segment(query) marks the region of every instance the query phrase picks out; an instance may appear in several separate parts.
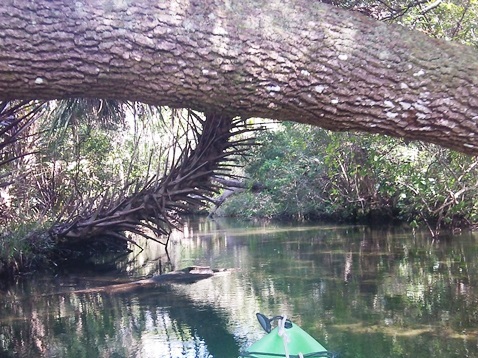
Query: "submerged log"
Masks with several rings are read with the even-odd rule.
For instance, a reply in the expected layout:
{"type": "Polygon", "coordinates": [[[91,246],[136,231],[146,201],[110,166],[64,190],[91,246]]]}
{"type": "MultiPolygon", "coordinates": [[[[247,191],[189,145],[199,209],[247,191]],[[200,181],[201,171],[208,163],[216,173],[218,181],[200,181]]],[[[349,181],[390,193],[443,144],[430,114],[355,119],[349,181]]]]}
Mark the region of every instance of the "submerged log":
{"type": "Polygon", "coordinates": [[[115,293],[133,291],[140,288],[150,287],[158,285],[175,283],[184,284],[191,284],[211,277],[223,273],[231,272],[227,269],[212,269],[208,266],[192,266],[179,270],[145,279],[135,281],[131,282],[97,287],[87,289],[77,290],[70,292],[75,294],[104,293],[115,293]]]}

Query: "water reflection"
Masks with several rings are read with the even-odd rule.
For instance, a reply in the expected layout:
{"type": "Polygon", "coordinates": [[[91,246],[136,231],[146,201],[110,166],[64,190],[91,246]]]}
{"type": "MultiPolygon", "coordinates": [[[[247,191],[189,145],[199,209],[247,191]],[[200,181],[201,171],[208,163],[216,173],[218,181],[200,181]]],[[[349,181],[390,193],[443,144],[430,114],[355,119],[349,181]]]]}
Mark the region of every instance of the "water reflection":
{"type": "Polygon", "coordinates": [[[176,233],[172,240],[169,260],[160,246],[150,243],[116,263],[105,257],[95,265],[72,268],[60,274],[23,278],[0,294],[0,357],[178,357],[199,358],[206,357],[231,358],[263,335],[255,320],[255,312],[286,314],[330,349],[341,353],[341,357],[421,357],[478,356],[478,248],[476,235],[460,235],[447,241],[431,242],[426,235],[396,228],[371,229],[366,227],[334,226],[307,227],[261,226],[228,221],[188,221],[183,233],[176,233]],[[234,268],[228,275],[219,276],[190,285],[177,285],[140,288],[130,292],[78,294],[70,293],[75,290],[122,282],[192,265],[234,268]]]}

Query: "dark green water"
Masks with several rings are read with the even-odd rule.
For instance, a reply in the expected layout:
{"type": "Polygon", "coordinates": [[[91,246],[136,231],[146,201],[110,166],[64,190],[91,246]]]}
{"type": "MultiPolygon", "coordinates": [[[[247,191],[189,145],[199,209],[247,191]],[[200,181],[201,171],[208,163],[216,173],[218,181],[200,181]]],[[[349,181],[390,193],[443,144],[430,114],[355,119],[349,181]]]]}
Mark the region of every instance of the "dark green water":
{"type": "Polygon", "coordinates": [[[0,357],[145,357],[232,358],[264,334],[254,316],[257,311],[268,315],[285,314],[329,349],[340,353],[342,358],[383,357],[478,357],[478,237],[471,234],[459,235],[447,240],[432,242],[426,234],[397,229],[372,229],[364,227],[335,227],[331,226],[299,227],[270,225],[262,226],[242,223],[201,221],[187,224],[184,235],[177,234],[173,239],[168,260],[161,247],[148,243],[142,252],[138,250],[116,262],[103,258],[97,265],[89,264],[52,275],[35,275],[19,279],[17,284],[0,291],[0,357]],[[122,282],[193,264],[235,269],[230,273],[193,284],[145,288],[124,292],[71,294],[75,290],[122,282]]]}

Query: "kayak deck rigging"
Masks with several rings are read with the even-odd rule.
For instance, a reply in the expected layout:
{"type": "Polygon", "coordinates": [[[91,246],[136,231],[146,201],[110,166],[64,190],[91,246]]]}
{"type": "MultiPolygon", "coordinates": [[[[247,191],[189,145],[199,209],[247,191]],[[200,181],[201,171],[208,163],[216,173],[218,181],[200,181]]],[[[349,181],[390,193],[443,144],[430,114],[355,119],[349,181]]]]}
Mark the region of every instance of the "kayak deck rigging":
{"type": "Polygon", "coordinates": [[[266,331],[267,335],[253,344],[245,351],[240,353],[239,358],[267,358],[272,357],[299,358],[338,358],[337,354],[328,351],[317,341],[306,332],[299,327],[284,316],[276,316],[269,318],[258,312],[256,316],[262,328],[266,331]],[[278,321],[278,326],[272,329],[272,322],[278,321]]]}

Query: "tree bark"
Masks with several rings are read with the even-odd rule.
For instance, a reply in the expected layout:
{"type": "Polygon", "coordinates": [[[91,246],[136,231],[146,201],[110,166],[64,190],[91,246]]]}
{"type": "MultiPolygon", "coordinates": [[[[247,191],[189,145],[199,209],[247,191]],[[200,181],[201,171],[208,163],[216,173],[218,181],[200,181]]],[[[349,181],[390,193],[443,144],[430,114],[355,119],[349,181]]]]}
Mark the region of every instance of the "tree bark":
{"type": "Polygon", "coordinates": [[[310,0],[158,0],[154,1],[102,0],[3,0],[0,5],[0,100],[23,99],[48,99],[72,97],[109,98],[140,101],[151,104],[185,107],[246,117],[254,116],[307,123],[334,130],[359,130],[428,141],[470,154],[478,154],[478,57],[475,49],[428,38],[423,34],[378,22],[357,13],[348,12],[310,0]]]}

